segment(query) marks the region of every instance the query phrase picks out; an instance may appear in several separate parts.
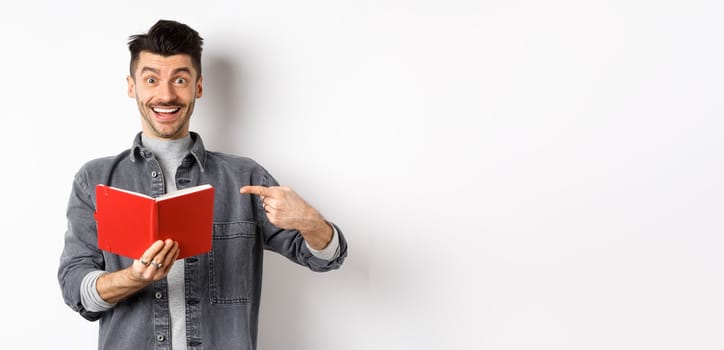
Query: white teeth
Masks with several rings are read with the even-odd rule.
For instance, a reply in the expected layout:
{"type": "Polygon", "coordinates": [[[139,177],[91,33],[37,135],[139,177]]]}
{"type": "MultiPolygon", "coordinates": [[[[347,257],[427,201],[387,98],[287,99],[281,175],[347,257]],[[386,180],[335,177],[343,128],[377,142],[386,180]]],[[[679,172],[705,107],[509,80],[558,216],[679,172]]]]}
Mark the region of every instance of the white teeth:
{"type": "Polygon", "coordinates": [[[172,113],[178,111],[179,108],[161,108],[157,107],[152,109],[158,113],[172,113]]]}

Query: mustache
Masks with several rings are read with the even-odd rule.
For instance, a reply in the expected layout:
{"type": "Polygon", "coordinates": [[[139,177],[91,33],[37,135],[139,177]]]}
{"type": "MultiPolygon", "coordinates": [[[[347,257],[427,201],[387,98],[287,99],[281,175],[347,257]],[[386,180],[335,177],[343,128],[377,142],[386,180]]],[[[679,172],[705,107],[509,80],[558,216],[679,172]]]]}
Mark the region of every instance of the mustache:
{"type": "Polygon", "coordinates": [[[160,107],[182,107],[186,105],[182,103],[177,101],[166,101],[164,102],[149,102],[148,104],[149,106],[160,107]]]}
{"type": "Polygon", "coordinates": [[[148,106],[167,107],[181,107],[185,106],[185,104],[177,100],[172,100],[170,101],[151,101],[147,103],[148,106]]]}

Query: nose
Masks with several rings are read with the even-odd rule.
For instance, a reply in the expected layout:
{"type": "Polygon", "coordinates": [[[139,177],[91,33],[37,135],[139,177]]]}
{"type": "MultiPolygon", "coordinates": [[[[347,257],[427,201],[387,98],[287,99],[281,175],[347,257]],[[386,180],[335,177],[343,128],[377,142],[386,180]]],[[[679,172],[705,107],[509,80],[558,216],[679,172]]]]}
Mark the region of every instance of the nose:
{"type": "Polygon", "coordinates": [[[165,84],[160,84],[158,91],[158,99],[162,101],[168,102],[172,101],[176,99],[176,95],[175,90],[171,82],[169,82],[165,84]]]}

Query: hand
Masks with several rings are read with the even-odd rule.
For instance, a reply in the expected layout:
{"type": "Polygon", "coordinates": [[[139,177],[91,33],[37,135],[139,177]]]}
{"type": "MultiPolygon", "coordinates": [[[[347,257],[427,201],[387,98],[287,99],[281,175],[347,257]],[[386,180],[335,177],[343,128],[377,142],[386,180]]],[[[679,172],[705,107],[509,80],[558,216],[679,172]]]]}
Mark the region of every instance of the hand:
{"type": "Polygon", "coordinates": [[[168,273],[171,267],[178,257],[180,250],[177,242],[169,239],[163,241],[160,240],[155,242],[145,251],[140,259],[135,260],[130,270],[132,278],[139,281],[157,281],[163,279],[168,273]]]}
{"type": "Polygon", "coordinates": [[[177,242],[168,239],[164,241],[159,240],[155,242],[143,253],[142,257],[134,261],[132,265],[125,269],[101,275],[96,282],[96,289],[103,300],[110,303],[116,303],[132,295],[153,282],[158,281],[166,277],[172,265],[178,257],[180,250],[177,242]]]}
{"type": "Polygon", "coordinates": [[[288,230],[295,229],[299,231],[312,248],[319,249],[323,249],[328,244],[332,237],[333,232],[331,227],[324,219],[320,213],[305,201],[305,200],[289,187],[284,187],[244,186],[240,188],[240,194],[254,194],[260,196],[262,203],[264,209],[270,222],[277,227],[288,230]]]}

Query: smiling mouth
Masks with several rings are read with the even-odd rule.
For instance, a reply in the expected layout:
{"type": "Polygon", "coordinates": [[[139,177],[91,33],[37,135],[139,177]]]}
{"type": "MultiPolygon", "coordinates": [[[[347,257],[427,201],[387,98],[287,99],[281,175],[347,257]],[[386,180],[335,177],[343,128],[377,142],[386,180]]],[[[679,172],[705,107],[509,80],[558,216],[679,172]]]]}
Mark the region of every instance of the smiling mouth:
{"type": "Polygon", "coordinates": [[[162,114],[172,114],[178,112],[180,109],[180,107],[153,107],[152,110],[157,113],[162,114]]]}

